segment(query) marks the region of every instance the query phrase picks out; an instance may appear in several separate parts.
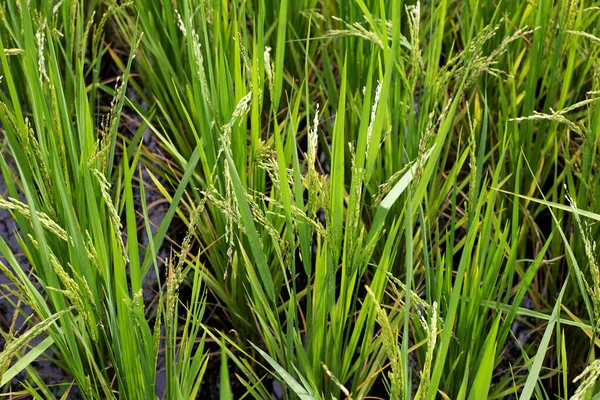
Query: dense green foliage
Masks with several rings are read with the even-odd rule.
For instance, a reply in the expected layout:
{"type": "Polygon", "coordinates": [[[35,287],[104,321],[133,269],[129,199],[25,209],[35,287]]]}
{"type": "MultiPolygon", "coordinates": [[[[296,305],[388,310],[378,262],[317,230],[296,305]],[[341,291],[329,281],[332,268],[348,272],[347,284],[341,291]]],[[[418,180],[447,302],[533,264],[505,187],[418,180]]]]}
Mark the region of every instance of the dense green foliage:
{"type": "Polygon", "coordinates": [[[595,358],[600,322],[600,271],[597,259],[600,121],[600,3],[583,0],[487,1],[319,0],[134,0],[120,3],[113,0],[9,0],[0,4],[0,147],[5,188],[0,205],[13,216],[22,257],[0,237],[0,269],[7,282],[0,290],[11,311],[2,332],[6,344],[0,356],[3,392],[11,396],[146,399],[273,397],[309,399],[353,398],[432,399],[597,399],[600,364],[595,358]],[[42,358],[59,368],[62,375],[51,383],[37,365],[42,358]],[[158,222],[152,218],[160,204],[166,204],[158,222]],[[148,285],[155,285],[155,296],[146,296],[148,285]],[[148,190],[162,198],[151,202],[148,190]]]}

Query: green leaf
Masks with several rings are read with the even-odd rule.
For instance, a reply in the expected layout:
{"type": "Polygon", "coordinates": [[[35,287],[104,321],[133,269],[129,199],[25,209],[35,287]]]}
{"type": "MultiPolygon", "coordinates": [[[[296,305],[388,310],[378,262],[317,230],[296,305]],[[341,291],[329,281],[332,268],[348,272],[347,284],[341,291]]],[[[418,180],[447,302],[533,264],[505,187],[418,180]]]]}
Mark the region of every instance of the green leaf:
{"type": "Polygon", "coordinates": [[[25,355],[21,357],[3,374],[0,382],[0,386],[4,386],[14,378],[18,374],[24,370],[51,346],[55,343],[51,336],[47,336],[43,341],[38,344],[33,348],[25,355]]]}
{"type": "Polygon", "coordinates": [[[481,360],[472,384],[468,400],[472,400],[487,399],[491,383],[495,364],[498,327],[500,322],[500,314],[496,318],[492,327],[488,334],[483,346],[483,352],[481,356],[481,360]]]}
{"type": "Polygon", "coordinates": [[[291,390],[302,400],[313,400],[318,397],[313,393],[311,389],[306,389],[292,377],[289,373],[267,354],[258,347],[252,343],[250,343],[255,349],[269,364],[275,371],[276,373],[291,390]]]}

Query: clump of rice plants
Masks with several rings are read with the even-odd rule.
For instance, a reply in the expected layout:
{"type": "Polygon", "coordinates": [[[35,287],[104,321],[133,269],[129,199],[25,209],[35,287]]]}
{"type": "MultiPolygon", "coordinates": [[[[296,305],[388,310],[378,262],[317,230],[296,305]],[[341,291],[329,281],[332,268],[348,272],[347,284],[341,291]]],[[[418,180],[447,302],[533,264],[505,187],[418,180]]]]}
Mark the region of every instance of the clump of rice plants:
{"type": "Polygon", "coordinates": [[[487,1],[266,0],[244,1],[154,0],[42,1],[10,0],[0,7],[0,104],[2,171],[7,189],[0,200],[0,208],[11,214],[23,256],[0,239],[0,268],[8,283],[2,290],[15,316],[2,331],[5,342],[0,358],[3,392],[46,398],[234,398],[551,399],[593,399],[600,390],[596,352],[600,314],[600,282],[597,251],[599,178],[597,172],[600,116],[599,5],[591,1],[487,1]],[[61,370],[58,382],[51,382],[36,366],[43,358],[61,370]],[[149,218],[155,204],[166,205],[159,222],[149,218]],[[154,297],[145,296],[152,276],[157,276],[154,297]],[[161,199],[148,204],[147,190],[159,193],[161,199]]]}
{"type": "MultiPolygon", "coordinates": [[[[39,4],[29,2],[9,3],[3,9],[4,30],[0,40],[4,92],[0,101],[0,110],[5,145],[2,170],[8,193],[0,202],[0,207],[11,211],[18,228],[15,232],[25,257],[17,258],[2,238],[0,244],[3,257],[0,266],[4,276],[12,282],[4,291],[15,299],[15,318],[8,331],[3,332],[5,347],[2,353],[2,384],[8,392],[25,393],[35,397],[128,398],[153,398],[156,394],[157,363],[161,339],[166,341],[168,392],[191,396],[197,391],[207,359],[202,346],[194,342],[202,337],[198,321],[189,316],[182,336],[175,306],[180,275],[189,270],[185,251],[168,264],[174,265],[167,278],[167,290],[161,294],[155,322],[151,323],[142,290],[144,277],[152,263],[156,264],[156,248],[161,245],[158,233],[153,238],[155,247],[140,255],[135,213],[140,211],[147,221],[147,206],[135,210],[133,196],[134,178],[138,173],[138,154],[127,151],[127,143],[118,133],[131,66],[142,34],[136,30],[123,75],[114,80],[114,90],[100,83],[101,56],[107,49],[103,43],[102,27],[113,6],[96,18],[102,8],[71,1],[52,6],[46,2],[39,4]],[[59,382],[49,385],[30,364],[48,349],[52,350],[51,360],[65,373],[59,382]],[[105,113],[99,105],[102,97],[99,88],[113,98],[105,113]],[[21,384],[15,388],[13,378],[26,370],[21,384]],[[28,330],[16,324],[20,313],[28,330]],[[45,339],[35,344],[32,340],[41,335],[45,339]]],[[[193,306],[195,317],[201,319],[203,285],[198,281],[195,286],[193,306]]]]}

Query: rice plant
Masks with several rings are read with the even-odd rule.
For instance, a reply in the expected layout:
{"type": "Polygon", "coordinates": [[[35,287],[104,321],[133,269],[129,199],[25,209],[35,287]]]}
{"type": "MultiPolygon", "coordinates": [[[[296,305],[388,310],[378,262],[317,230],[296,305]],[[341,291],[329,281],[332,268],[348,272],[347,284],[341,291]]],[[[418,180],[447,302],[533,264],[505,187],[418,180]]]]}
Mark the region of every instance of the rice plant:
{"type": "MultiPolygon", "coordinates": [[[[168,344],[178,343],[166,347],[169,392],[192,395],[206,365],[206,354],[193,342],[202,338],[196,318],[201,318],[203,309],[194,303],[195,317],[188,317],[183,338],[177,330],[176,311],[178,276],[194,267],[184,267],[186,257],[183,252],[168,275],[167,290],[160,298],[158,317],[151,324],[148,305],[144,301],[142,283],[150,265],[157,262],[156,249],[162,239],[154,235],[155,246],[140,254],[135,213],[141,213],[147,222],[147,207],[137,211],[134,206],[134,177],[139,174],[137,153],[127,151],[127,144],[118,134],[131,65],[137,46],[131,47],[123,75],[116,78],[107,95],[113,97],[105,114],[100,106],[104,84],[99,79],[102,55],[107,49],[102,43],[104,17],[94,26],[96,5],[65,1],[53,7],[47,3],[33,4],[25,1],[9,5],[2,10],[5,24],[0,47],[5,89],[0,105],[6,148],[1,165],[8,192],[0,207],[10,210],[18,226],[15,232],[25,256],[19,259],[1,239],[3,274],[13,283],[4,289],[18,301],[15,312],[23,315],[30,329],[20,335],[22,327],[13,325],[3,334],[6,344],[2,356],[3,387],[24,369],[28,372],[20,388],[33,397],[74,396],[85,398],[154,398],[158,354],[163,326],[168,344]],[[48,349],[52,349],[52,360],[64,373],[64,378],[50,387],[30,364],[48,349]],[[46,339],[34,345],[31,340],[40,334],[46,339]],[[160,311],[164,304],[166,315],[162,324],[160,311]],[[180,351],[188,357],[176,359],[180,351]],[[91,57],[84,51],[90,45],[91,57]],[[16,355],[20,362],[10,363],[16,355]]],[[[195,303],[202,304],[202,284],[195,285],[195,303]]],[[[135,43],[139,42],[142,33],[135,31],[135,43]]]]}
{"type": "Polygon", "coordinates": [[[40,1],[10,0],[0,7],[0,104],[2,171],[6,187],[0,205],[16,223],[0,242],[3,296],[11,312],[2,328],[5,345],[0,357],[3,391],[10,396],[97,398],[381,398],[404,399],[597,398],[600,367],[595,359],[600,313],[597,222],[600,73],[598,58],[600,3],[586,0],[487,1],[264,0],[244,1],[158,0],[40,1]],[[61,371],[52,382],[38,362],[44,360],[61,371]],[[158,220],[150,216],[159,205],[165,206],[158,220]],[[16,237],[22,254],[7,243],[16,237]]]}

